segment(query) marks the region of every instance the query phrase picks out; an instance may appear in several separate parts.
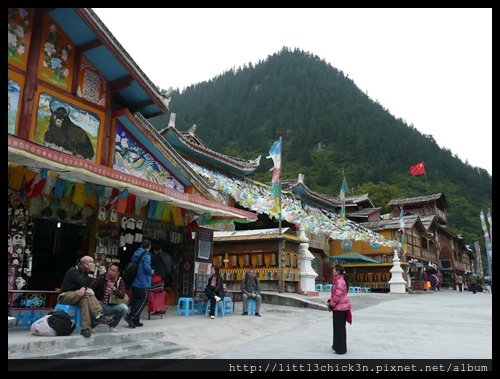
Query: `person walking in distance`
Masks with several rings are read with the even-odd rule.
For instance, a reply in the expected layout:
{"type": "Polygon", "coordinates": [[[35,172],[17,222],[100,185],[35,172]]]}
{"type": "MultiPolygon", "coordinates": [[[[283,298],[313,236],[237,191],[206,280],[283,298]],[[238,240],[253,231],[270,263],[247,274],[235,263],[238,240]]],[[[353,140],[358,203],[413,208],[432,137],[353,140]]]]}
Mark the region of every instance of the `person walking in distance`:
{"type": "Polygon", "coordinates": [[[333,283],[330,297],[328,301],[328,308],[333,314],[333,343],[332,348],[336,354],[344,354],[347,352],[346,341],[346,322],[352,323],[351,304],[348,294],[348,283],[344,276],[345,269],[339,265],[335,265],[333,272],[333,283]]]}
{"type": "Polygon", "coordinates": [[[460,292],[464,291],[463,290],[463,280],[464,282],[462,275],[458,274],[457,273],[456,278],[457,290],[460,292]]]}

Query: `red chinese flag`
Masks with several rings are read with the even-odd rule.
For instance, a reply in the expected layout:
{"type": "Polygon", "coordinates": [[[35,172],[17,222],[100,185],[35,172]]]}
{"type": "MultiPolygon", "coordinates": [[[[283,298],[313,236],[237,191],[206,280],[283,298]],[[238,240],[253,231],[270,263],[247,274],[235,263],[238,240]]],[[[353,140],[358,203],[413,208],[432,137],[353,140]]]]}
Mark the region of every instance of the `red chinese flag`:
{"type": "Polygon", "coordinates": [[[421,162],[415,165],[411,166],[410,167],[409,171],[412,176],[424,175],[426,174],[425,169],[424,161],[421,161],[421,162]]]}

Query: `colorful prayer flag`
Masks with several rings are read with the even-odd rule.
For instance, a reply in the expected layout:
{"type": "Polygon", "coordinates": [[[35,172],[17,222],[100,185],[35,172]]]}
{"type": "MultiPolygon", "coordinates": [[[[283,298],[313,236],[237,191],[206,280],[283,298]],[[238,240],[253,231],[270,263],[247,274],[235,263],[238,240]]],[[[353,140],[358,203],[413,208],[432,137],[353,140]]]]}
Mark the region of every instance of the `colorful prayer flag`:
{"type": "Polygon", "coordinates": [[[347,182],[345,177],[344,175],[343,180],[341,185],[339,197],[342,203],[341,214],[342,217],[345,217],[345,196],[348,189],[347,182]]]}
{"type": "Polygon", "coordinates": [[[40,170],[40,171],[36,176],[26,193],[27,197],[35,197],[41,194],[45,186],[47,179],[48,169],[44,168],[40,170]]]}
{"type": "Polygon", "coordinates": [[[402,256],[405,256],[407,252],[407,248],[405,232],[404,212],[402,206],[401,208],[399,218],[399,223],[401,234],[401,248],[403,252],[402,256]]]}
{"type": "Polygon", "coordinates": [[[272,159],[274,164],[273,168],[271,170],[273,174],[272,177],[272,185],[271,192],[274,199],[274,203],[272,209],[271,208],[272,213],[277,214],[281,212],[279,208],[281,192],[280,184],[281,168],[281,139],[274,142],[269,151],[269,156],[265,157],[268,159],[272,159]]]}

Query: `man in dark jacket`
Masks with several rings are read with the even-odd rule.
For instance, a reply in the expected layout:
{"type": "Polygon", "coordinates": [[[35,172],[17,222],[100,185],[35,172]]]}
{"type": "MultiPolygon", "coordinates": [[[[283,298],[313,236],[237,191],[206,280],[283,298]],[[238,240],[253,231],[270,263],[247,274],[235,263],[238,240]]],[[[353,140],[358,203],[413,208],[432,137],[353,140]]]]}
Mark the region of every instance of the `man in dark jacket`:
{"type": "Polygon", "coordinates": [[[153,271],[151,264],[151,256],[149,252],[151,248],[151,241],[148,239],[144,239],[139,249],[134,254],[131,259],[131,262],[136,262],[138,266],[137,274],[131,285],[132,297],[130,304],[130,312],[124,319],[128,324],[130,328],[141,327],[144,325],[139,320],[141,312],[143,311],[147,304],[147,289],[151,287],[153,271]]]}
{"type": "Polygon", "coordinates": [[[171,286],[173,282],[173,261],[171,255],[163,251],[162,247],[158,246],[153,249],[152,266],[154,270],[155,274],[161,277],[164,283],[164,288],[167,288],[171,286]]]}
{"type": "Polygon", "coordinates": [[[260,283],[259,279],[256,277],[254,269],[250,269],[244,278],[241,284],[241,288],[243,301],[243,311],[242,315],[248,315],[248,303],[249,299],[254,299],[256,302],[255,312],[255,316],[261,317],[260,312],[260,307],[262,302],[262,298],[260,294],[261,290],[260,283]]]}
{"type": "Polygon", "coordinates": [[[107,273],[99,276],[92,282],[92,288],[95,293],[95,297],[100,301],[103,313],[109,315],[113,318],[109,325],[110,331],[113,332],[117,332],[116,326],[118,325],[120,321],[128,312],[128,305],[124,303],[116,304],[110,304],[111,295],[115,295],[118,299],[124,299],[126,295],[125,290],[125,285],[123,280],[120,276],[121,268],[118,263],[112,263],[108,266],[107,273]]]}
{"type": "Polygon", "coordinates": [[[91,336],[91,331],[90,327],[91,321],[91,314],[94,316],[96,324],[110,324],[111,318],[103,315],[101,305],[94,295],[94,291],[90,287],[94,277],[93,273],[95,266],[93,258],[89,256],[83,256],[75,267],[70,268],[66,273],[63,280],[61,292],[58,297],[58,303],[73,305],[79,305],[82,317],[81,334],[87,338],[91,336]]]}

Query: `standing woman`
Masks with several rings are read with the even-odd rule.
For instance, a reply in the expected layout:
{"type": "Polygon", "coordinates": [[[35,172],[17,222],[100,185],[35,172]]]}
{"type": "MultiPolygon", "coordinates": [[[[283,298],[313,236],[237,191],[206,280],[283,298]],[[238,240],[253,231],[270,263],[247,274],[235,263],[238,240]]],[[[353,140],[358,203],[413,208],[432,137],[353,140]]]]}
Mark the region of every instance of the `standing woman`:
{"type": "Polygon", "coordinates": [[[351,308],[351,304],[348,295],[348,283],[344,276],[345,269],[339,265],[335,265],[333,272],[333,285],[331,291],[331,295],[328,304],[329,310],[331,310],[333,314],[333,342],[332,349],[338,354],[344,354],[347,352],[346,341],[346,322],[352,323],[351,308]]]}
{"type": "Polygon", "coordinates": [[[207,285],[204,291],[210,301],[210,318],[215,320],[215,307],[217,302],[221,301],[224,297],[223,279],[219,273],[219,268],[212,265],[211,270],[211,276],[209,277],[207,285]]]}

